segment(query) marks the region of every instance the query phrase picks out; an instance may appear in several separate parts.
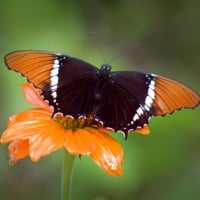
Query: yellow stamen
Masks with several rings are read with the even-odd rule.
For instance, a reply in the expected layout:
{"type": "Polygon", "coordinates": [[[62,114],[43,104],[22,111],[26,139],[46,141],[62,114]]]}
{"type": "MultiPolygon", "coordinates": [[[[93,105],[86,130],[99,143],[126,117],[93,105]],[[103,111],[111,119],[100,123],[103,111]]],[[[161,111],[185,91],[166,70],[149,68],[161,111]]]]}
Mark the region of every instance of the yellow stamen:
{"type": "Polygon", "coordinates": [[[70,129],[75,130],[80,128],[89,127],[97,127],[100,123],[97,119],[96,121],[92,115],[90,115],[87,117],[82,116],[77,119],[76,119],[71,116],[63,116],[63,114],[61,113],[56,113],[53,117],[53,119],[67,129],[70,129]]]}

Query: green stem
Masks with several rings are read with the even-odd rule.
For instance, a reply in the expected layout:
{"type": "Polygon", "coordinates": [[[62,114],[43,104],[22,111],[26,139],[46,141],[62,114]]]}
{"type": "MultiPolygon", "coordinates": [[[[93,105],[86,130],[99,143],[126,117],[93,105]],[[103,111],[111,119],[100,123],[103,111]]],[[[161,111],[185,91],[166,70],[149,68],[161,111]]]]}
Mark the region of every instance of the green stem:
{"type": "Polygon", "coordinates": [[[73,166],[74,156],[70,154],[65,150],[64,154],[64,158],[62,171],[62,175],[61,180],[62,178],[61,187],[61,200],[71,200],[71,190],[72,174],[73,166]]]}

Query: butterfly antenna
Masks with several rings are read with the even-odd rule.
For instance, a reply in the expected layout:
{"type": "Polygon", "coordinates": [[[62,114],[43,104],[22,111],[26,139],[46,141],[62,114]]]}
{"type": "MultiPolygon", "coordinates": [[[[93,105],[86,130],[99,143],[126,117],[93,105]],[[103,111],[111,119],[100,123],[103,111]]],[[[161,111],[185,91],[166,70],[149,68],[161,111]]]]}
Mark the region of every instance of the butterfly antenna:
{"type": "Polygon", "coordinates": [[[121,52],[110,60],[107,64],[111,64],[114,60],[116,60],[121,57],[122,57],[127,54],[128,50],[121,52]]]}
{"type": "Polygon", "coordinates": [[[111,64],[112,62],[119,58],[130,54],[131,52],[132,54],[132,50],[133,51],[142,45],[138,42],[139,43],[136,43],[132,46],[128,47],[120,52],[120,53],[111,59],[107,64],[111,64]]]}
{"type": "Polygon", "coordinates": [[[94,32],[91,32],[92,37],[102,57],[103,57],[104,63],[107,63],[106,60],[105,56],[99,43],[96,37],[96,32],[92,31],[94,32]]]}

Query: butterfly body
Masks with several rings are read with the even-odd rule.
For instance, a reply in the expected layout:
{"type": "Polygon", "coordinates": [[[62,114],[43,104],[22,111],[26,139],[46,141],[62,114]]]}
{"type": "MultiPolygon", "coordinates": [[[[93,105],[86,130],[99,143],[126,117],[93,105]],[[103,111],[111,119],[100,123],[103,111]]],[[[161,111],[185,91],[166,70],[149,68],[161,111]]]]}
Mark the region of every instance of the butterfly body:
{"type": "Polygon", "coordinates": [[[64,115],[70,115],[75,118],[82,116],[88,117],[92,114],[96,120],[101,121],[104,126],[112,128],[115,131],[122,131],[127,135],[129,131],[144,127],[144,125],[148,124],[149,120],[152,115],[165,115],[181,108],[193,108],[199,105],[200,101],[200,96],[194,91],[182,84],[167,78],[151,74],[132,71],[121,71],[111,72],[111,66],[107,64],[103,64],[100,69],[84,61],[65,55],[41,51],[17,51],[9,54],[4,58],[8,68],[19,72],[38,88],[42,90],[42,95],[54,109],[54,114],[60,111],[64,115]]]}

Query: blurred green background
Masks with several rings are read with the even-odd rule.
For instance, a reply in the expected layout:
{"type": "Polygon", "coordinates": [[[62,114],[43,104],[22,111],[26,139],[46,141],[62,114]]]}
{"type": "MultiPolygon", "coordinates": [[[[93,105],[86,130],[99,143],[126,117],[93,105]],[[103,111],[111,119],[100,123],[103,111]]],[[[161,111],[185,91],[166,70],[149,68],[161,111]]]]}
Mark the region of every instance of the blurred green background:
{"type": "MultiPolygon", "coordinates": [[[[35,49],[46,50],[68,54],[85,60],[97,66],[101,65],[104,60],[91,34],[96,31],[95,38],[101,46],[107,62],[118,56],[112,63],[113,70],[122,70],[129,69],[155,73],[175,79],[186,84],[200,93],[200,1],[192,0],[151,0],[147,1],[133,0],[110,1],[103,0],[95,1],[59,0],[55,1],[51,0],[19,0],[15,1],[7,0],[2,0],[0,6],[0,62],[1,68],[0,77],[1,103],[0,128],[2,133],[5,128],[8,117],[30,107],[24,100],[21,89],[21,83],[25,81],[19,74],[9,71],[5,66],[3,58],[6,53],[16,50],[27,49],[35,49]]],[[[161,200],[200,200],[200,195],[200,109],[192,110],[184,110],[163,118],[151,118],[151,133],[148,137],[136,134],[130,134],[126,142],[120,134],[113,136],[123,145],[125,160],[123,167],[125,174],[121,177],[114,177],[106,174],[94,164],[92,160],[85,156],[81,160],[77,158],[74,168],[73,185],[73,200],[161,200]]],[[[42,159],[36,163],[32,163],[29,158],[21,160],[14,166],[8,166],[7,145],[0,147],[0,199],[5,200],[17,199],[42,200],[46,199],[51,200],[60,199],[60,179],[63,150],[58,151],[42,159]]]]}

